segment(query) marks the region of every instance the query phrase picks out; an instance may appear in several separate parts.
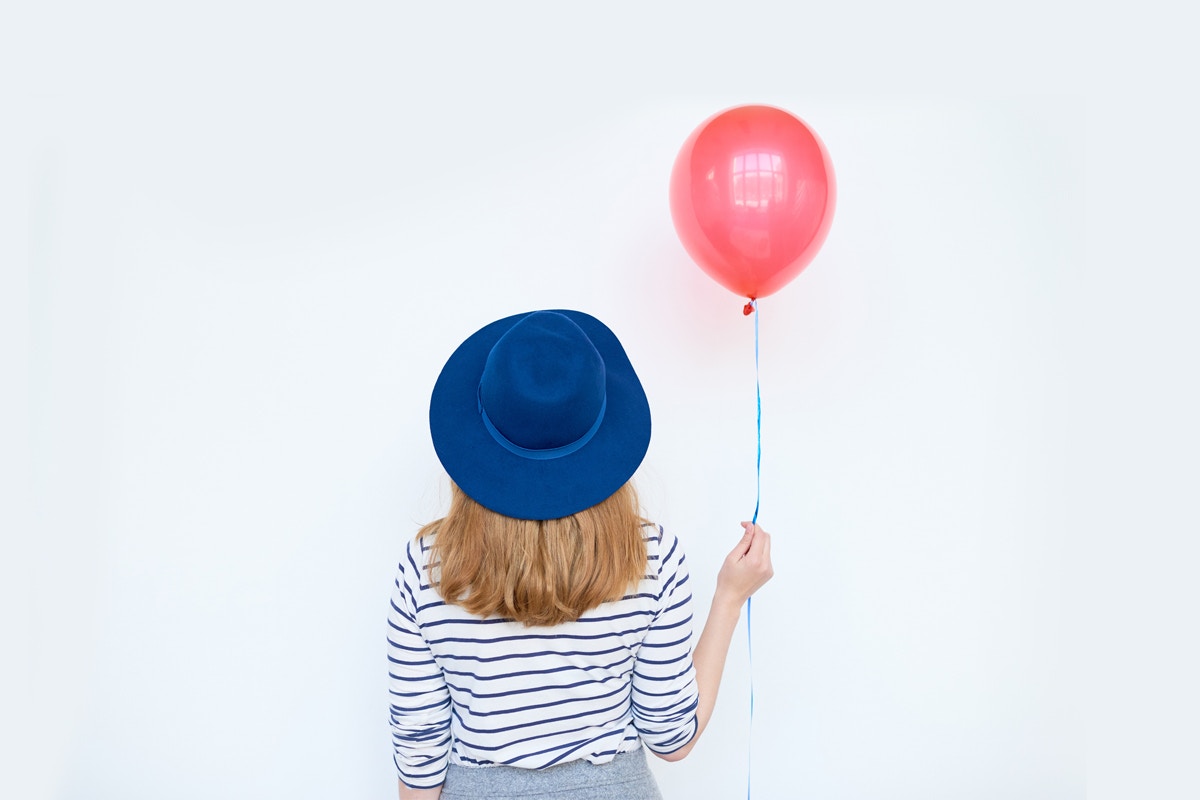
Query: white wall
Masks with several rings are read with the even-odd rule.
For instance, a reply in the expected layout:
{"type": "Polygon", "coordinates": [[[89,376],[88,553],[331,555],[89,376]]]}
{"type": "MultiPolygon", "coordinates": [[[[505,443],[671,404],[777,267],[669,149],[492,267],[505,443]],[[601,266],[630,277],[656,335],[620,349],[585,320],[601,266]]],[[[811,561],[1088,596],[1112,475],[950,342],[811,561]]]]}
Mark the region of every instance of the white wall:
{"type": "MultiPolygon", "coordinates": [[[[30,81],[12,81],[26,123],[5,158],[18,228],[5,277],[5,346],[16,388],[4,400],[10,516],[4,571],[8,628],[24,653],[4,682],[21,722],[7,731],[21,798],[392,797],[382,621],[401,543],[441,509],[445,483],[427,437],[427,394],[444,359],[462,338],[492,318],[541,307],[577,307],[605,319],[624,340],[656,410],[654,442],[638,478],[648,512],[686,537],[702,613],[718,566],[754,503],[754,330],[740,303],[688,261],[673,232],[665,194],[673,156],[695,124],[728,105],[761,101],[793,110],[822,135],[837,168],[840,202],[828,242],[805,274],[762,304],[763,524],[774,533],[776,578],[754,601],[752,772],[755,798],[1083,798],[1084,750],[1071,585],[1070,307],[1084,255],[1084,104],[1075,87],[1082,69],[1059,47],[1070,13],[1044,10],[1041,25],[939,10],[939,28],[896,6],[766,4],[696,10],[691,3],[403,10],[392,4],[293,5],[250,2],[179,8],[129,2],[28,15],[5,36],[30,81]]],[[[746,790],[749,668],[744,631],[736,638],[716,719],[693,756],[681,765],[654,764],[667,797],[736,797],[746,790]]]]}

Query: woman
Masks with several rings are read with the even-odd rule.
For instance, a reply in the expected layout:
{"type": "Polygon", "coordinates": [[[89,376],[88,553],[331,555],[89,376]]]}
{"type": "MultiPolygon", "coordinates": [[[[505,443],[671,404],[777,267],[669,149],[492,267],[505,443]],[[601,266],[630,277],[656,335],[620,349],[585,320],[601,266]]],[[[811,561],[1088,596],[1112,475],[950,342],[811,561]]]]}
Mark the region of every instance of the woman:
{"type": "Polygon", "coordinates": [[[643,389],[617,337],[597,319],[576,311],[538,311],[497,320],[473,334],[450,356],[433,389],[429,421],[435,450],[454,483],[448,516],[425,526],[407,548],[392,595],[388,637],[392,735],[401,798],[661,798],[642,749],[673,762],[690,753],[712,714],[730,641],[744,601],[771,576],[769,535],[751,523],[721,568],[709,616],[694,653],[690,651],[692,600],[684,551],[673,534],[642,519],[630,480],[649,447],[650,413],[643,389]]]}

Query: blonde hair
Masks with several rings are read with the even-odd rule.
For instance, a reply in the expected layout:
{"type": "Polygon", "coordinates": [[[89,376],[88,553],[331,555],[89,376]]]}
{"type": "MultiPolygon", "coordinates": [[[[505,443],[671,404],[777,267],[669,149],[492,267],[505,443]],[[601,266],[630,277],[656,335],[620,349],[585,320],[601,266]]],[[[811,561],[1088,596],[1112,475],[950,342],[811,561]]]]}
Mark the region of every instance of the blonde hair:
{"type": "Polygon", "coordinates": [[[553,625],[578,619],[583,613],[605,602],[619,599],[646,574],[647,557],[637,494],[631,483],[627,483],[603,502],[568,517],[541,521],[510,518],[481,506],[453,484],[450,509],[445,517],[425,525],[417,534],[419,538],[434,534],[429,563],[430,581],[444,600],[479,616],[500,615],[530,625],[553,625]]]}

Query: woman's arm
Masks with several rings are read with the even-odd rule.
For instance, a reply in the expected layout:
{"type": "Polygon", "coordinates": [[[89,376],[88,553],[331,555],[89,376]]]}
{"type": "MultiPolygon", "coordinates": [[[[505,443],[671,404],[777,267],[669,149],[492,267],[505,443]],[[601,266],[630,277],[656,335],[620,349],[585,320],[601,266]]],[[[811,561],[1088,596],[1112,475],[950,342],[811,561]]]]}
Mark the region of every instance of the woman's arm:
{"type": "Polygon", "coordinates": [[[400,781],[399,795],[405,800],[425,800],[438,797],[448,763],[451,746],[451,701],[442,671],[435,660],[418,622],[416,593],[420,590],[420,545],[411,541],[399,566],[391,598],[387,637],[388,683],[390,698],[389,716],[394,750],[394,761],[400,781]],[[424,789],[409,788],[405,780],[428,787],[424,789]],[[421,794],[406,794],[409,792],[434,792],[421,794]]]}
{"type": "Polygon", "coordinates": [[[714,708],[730,643],[739,618],[741,607],[752,594],[772,577],[773,573],[770,557],[770,538],[767,532],[748,522],[743,522],[744,536],[727,557],[719,573],[710,612],[693,657],[699,694],[696,733],[686,746],[667,754],[657,755],[667,761],[679,761],[688,755],[706,727],[714,708]]]}
{"type": "Polygon", "coordinates": [[[441,786],[430,788],[413,788],[408,786],[399,780],[399,796],[400,800],[438,800],[441,796],[441,786]]]}

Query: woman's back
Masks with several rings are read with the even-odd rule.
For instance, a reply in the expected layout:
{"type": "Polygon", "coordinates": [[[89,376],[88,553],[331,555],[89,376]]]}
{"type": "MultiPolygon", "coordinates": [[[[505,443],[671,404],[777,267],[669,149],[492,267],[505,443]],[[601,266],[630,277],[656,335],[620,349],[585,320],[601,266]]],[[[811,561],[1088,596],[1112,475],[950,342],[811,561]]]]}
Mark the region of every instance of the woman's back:
{"type": "Polygon", "coordinates": [[[685,557],[675,537],[648,523],[642,529],[647,556],[646,576],[621,598],[586,611],[578,620],[553,626],[529,626],[499,616],[479,617],[443,600],[428,578],[436,533],[411,542],[393,593],[389,638],[393,734],[409,744],[407,763],[397,765],[413,782],[444,769],[445,735],[454,739],[449,761],[463,766],[506,765],[538,769],[581,757],[597,765],[638,747],[639,739],[655,752],[669,752],[688,741],[695,732],[696,686],[690,659],[691,595],[685,557]],[[423,739],[428,747],[411,747],[423,739]]]}

